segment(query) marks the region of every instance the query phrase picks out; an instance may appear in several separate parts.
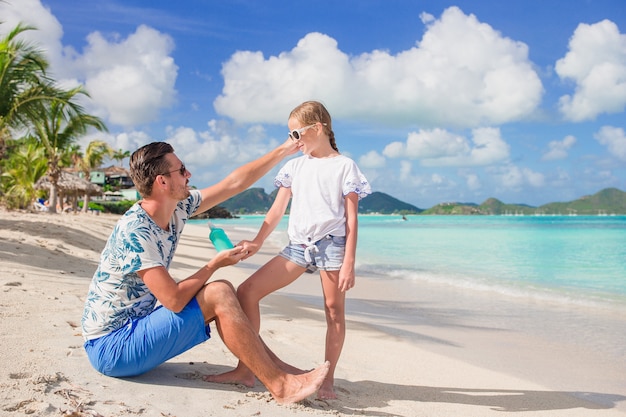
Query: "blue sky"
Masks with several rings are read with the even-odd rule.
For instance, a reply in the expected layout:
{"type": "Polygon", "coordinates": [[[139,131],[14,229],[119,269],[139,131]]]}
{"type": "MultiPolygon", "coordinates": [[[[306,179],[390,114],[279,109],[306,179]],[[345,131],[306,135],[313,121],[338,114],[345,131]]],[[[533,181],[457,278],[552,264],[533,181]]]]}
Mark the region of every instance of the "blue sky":
{"type": "MultiPolygon", "coordinates": [[[[84,84],[91,97],[84,107],[105,120],[110,133],[87,135],[80,143],[103,138],[116,149],[132,150],[155,139],[169,141],[192,172],[191,184],[202,188],[222,178],[235,167],[266,152],[286,139],[288,113],[300,102],[311,99],[323,101],[333,117],[333,127],[340,151],[356,160],[376,191],[381,191],[422,208],[449,201],[480,203],[492,196],[508,203],[543,204],[554,201],[569,201],[613,186],[626,191],[626,3],[622,0],[556,0],[414,1],[382,0],[294,2],[263,1],[59,0],[7,0],[0,2],[1,34],[21,20],[39,28],[24,35],[47,52],[54,78],[69,86],[84,84]]],[[[270,192],[274,170],[256,184],[270,192]]]]}

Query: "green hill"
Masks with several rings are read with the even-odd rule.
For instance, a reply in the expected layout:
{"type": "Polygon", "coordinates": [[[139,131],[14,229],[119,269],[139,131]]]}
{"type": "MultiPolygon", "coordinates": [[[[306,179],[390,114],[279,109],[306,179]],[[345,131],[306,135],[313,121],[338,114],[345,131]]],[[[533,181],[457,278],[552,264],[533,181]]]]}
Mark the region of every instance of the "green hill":
{"type": "MultiPolygon", "coordinates": [[[[453,202],[449,203],[442,203],[425,210],[399,200],[387,194],[380,192],[375,192],[359,201],[359,213],[402,214],[447,215],[543,215],[560,214],[597,215],[626,214],[626,193],[616,188],[608,188],[590,196],[585,196],[573,201],[550,203],[537,207],[521,204],[506,204],[496,198],[489,198],[481,204],[453,202]]],[[[265,213],[273,203],[277,190],[268,195],[262,188],[251,188],[233,197],[220,205],[234,214],[265,213]]]]}
{"type": "MultiPolygon", "coordinates": [[[[250,188],[219,205],[235,214],[265,213],[271,206],[276,196],[277,190],[268,195],[262,188],[250,188]]],[[[359,213],[404,214],[419,214],[422,210],[410,204],[401,201],[381,192],[375,192],[359,201],[359,213]]]]}
{"type": "Polygon", "coordinates": [[[533,215],[538,211],[535,207],[523,204],[506,204],[497,199],[493,198],[489,198],[478,207],[482,214],[491,215],[533,215]]]}
{"type": "Polygon", "coordinates": [[[427,215],[463,215],[486,214],[481,212],[479,208],[476,204],[468,203],[441,203],[428,209],[423,211],[422,214],[427,215]]]}
{"type": "Polygon", "coordinates": [[[423,210],[417,207],[399,200],[387,194],[380,192],[373,192],[373,193],[365,197],[359,201],[359,213],[370,213],[393,214],[420,214],[423,210]]]}
{"type": "Polygon", "coordinates": [[[576,214],[581,215],[599,215],[626,214],[626,193],[616,188],[608,188],[590,196],[585,196],[571,202],[558,202],[546,204],[539,207],[535,207],[523,204],[506,204],[495,198],[489,198],[479,205],[471,203],[442,203],[423,211],[422,214],[441,215],[560,215],[576,214]]]}
{"type": "Polygon", "coordinates": [[[538,208],[546,214],[567,214],[590,215],[607,214],[605,215],[616,214],[626,214],[626,193],[616,188],[608,188],[590,196],[585,196],[573,201],[567,202],[561,202],[549,203],[538,208]]]}
{"type": "Polygon", "coordinates": [[[266,213],[271,206],[275,197],[275,193],[270,195],[266,194],[263,188],[251,188],[244,191],[227,200],[219,205],[236,214],[266,213]]]}

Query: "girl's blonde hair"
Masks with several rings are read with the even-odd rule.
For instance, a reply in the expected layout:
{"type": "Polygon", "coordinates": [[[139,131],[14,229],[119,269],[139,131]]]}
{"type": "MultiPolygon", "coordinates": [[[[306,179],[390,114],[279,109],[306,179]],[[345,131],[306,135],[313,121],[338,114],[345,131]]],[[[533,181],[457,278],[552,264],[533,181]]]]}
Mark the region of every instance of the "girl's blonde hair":
{"type": "Polygon", "coordinates": [[[333,130],[332,129],[332,122],[331,117],[327,109],[320,102],[314,101],[307,101],[294,108],[290,114],[290,118],[295,118],[300,121],[304,125],[309,125],[317,123],[321,123],[325,132],[329,138],[331,147],[336,151],[339,152],[335,139],[333,130]]]}

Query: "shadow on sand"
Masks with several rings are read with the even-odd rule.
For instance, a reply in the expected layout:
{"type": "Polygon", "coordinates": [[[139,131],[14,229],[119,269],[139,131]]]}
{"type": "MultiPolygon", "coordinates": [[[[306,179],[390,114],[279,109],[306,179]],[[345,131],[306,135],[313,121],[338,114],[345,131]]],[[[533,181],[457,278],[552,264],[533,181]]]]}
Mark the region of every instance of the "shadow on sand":
{"type": "MultiPolygon", "coordinates": [[[[617,402],[626,400],[626,396],[614,394],[586,392],[542,391],[525,390],[481,389],[458,387],[440,387],[396,384],[373,381],[350,381],[338,379],[336,383],[340,400],[336,401],[306,400],[306,406],[318,410],[332,410],[349,415],[378,416],[385,417],[399,415],[395,413],[387,413],[382,411],[394,401],[403,401],[414,402],[416,407],[428,403],[444,403],[487,407],[498,412],[526,412],[575,409],[604,410],[614,408],[617,402]]],[[[220,373],[230,369],[222,366],[215,365],[168,362],[141,376],[126,379],[141,384],[166,385],[228,391],[253,392],[265,392],[265,388],[259,382],[255,388],[204,382],[201,375],[220,373]]]]}

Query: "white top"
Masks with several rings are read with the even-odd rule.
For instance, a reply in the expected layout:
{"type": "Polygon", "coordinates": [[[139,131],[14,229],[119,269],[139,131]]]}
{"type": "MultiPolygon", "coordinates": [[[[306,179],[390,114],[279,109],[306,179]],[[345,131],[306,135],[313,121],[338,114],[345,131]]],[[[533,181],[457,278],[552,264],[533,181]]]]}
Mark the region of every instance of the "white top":
{"type": "Polygon", "coordinates": [[[274,180],[277,187],[291,187],[292,197],[288,228],[288,233],[291,243],[311,245],[327,235],[345,236],[345,210],[344,197],[348,194],[353,192],[357,194],[360,199],[371,193],[370,185],[354,161],[347,157],[342,155],[330,158],[316,158],[306,155],[287,161],[274,180]]]}
{"type": "Polygon", "coordinates": [[[85,340],[96,339],[128,324],[134,319],[148,315],[154,309],[157,300],[136,272],[161,265],[168,270],[184,226],[189,217],[197,210],[201,202],[200,190],[191,190],[189,198],[179,202],[170,221],[169,230],[162,230],[144,210],[139,203],[135,203],[117,223],[101,254],[99,265],[91,282],[82,317],[82,332],[85,340]]]}

